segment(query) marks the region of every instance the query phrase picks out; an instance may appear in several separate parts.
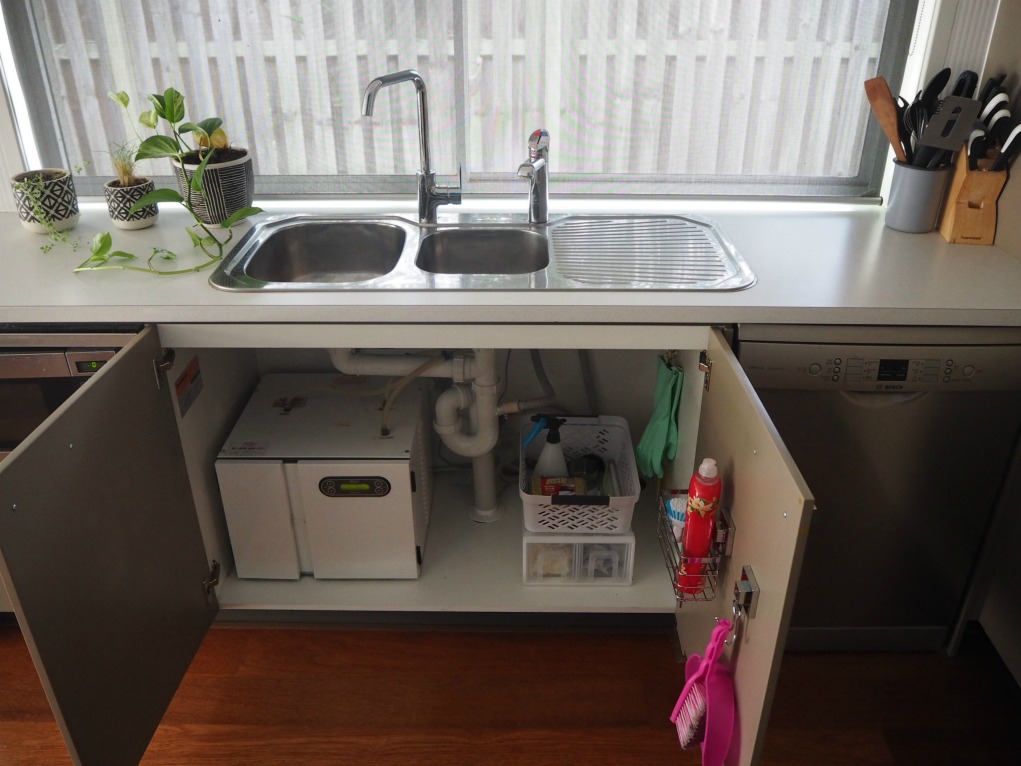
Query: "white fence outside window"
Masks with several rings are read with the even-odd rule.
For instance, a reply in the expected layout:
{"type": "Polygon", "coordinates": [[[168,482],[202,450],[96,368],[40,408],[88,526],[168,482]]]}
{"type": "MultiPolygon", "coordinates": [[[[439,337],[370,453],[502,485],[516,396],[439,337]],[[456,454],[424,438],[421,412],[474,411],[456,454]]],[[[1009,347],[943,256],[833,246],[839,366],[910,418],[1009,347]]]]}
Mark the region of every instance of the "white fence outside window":
{"type": "MultiPolygon", "coordinates": [[[[739,179],[848,179],[858,175],[869,114],[861,83],[876,73],[886,24],[888,0],[358,0],[148,0],[139,4],[106,0],[40,0],[36,17],[58,110],[67,163],[90,162],[86,174],[109,177],[108,145],[133,136],[128,120],[106,93],[125,89],[132,97],[132,119],[146,106],[144,95],[174,85],[186,95],[189,119],[222,116],[230,139],[253,150],[259,177],[304,177],[311,188],[336,176],[404,176],[419,168],[417,118],[413,88],[402,84],[382,92],[372,120],[360,117],[361,92],[371,77],[400,69],[417,68],[428,84],[433,170],[450,176],[462,161],[469,184],[512,178],[526,154],[526,138],[538,126],[551,131],[551,167],[555,177],[603,182],[687,178],[711,183],[739,179]]],[[[163,176],[169,169],[152,167],[145,172],[163,176]]]]}

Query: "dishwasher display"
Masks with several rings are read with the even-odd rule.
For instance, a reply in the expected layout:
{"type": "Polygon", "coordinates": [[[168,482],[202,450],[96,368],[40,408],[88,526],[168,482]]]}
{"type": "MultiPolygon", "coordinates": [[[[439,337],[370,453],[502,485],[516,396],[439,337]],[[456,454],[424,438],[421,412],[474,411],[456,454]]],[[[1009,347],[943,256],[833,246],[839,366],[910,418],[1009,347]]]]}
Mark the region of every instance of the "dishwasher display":
{"type": "Polygon", "coordinates": [[[216,467],[238,578],[295,579],[307,574],[319,579],[368,578],[416,578],[420,571],[430,510],[431,485],[425,388],[411,384],[392,403],[386,415],[386,434],[382,433],[382,395],[364,396],[364,388],[337,374],[270,374],[263,378],[220,452],[216,467]]]}

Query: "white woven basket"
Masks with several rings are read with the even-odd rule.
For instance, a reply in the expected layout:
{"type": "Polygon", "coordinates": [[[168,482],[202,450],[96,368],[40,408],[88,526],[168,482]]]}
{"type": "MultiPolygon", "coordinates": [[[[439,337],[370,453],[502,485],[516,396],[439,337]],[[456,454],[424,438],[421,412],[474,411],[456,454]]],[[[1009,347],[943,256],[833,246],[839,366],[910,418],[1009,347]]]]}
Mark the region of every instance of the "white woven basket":
{"type": "Polygon", "coordinates": [[[634,508],[640,492],[639,477],[627,421],[620,417],[601,416],[590,418],[566,418],[566,423],[560,428],[561,442],[567,461],[590,454],[600,457],[609,471],[611,464],[617,478],[618,492],[605,496],[544,496],[531,494],[531,470],[544,444],[544,439],[536,438],[529,445],[521,447],[519,458],[519,491],[523,504],[525,529],[532,532],[599,533],[625,532],[629,530],[634,508]]]}

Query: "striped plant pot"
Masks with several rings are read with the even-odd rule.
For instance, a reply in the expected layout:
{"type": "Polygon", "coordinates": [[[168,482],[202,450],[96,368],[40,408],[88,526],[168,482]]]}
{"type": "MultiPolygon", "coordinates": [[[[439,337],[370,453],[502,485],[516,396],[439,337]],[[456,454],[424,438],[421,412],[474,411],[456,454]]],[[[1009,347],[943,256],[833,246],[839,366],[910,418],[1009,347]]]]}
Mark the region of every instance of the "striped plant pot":
{"type": "MultiPolygon", "coordinates": [[[[244,156],[223,162],[207,164],[203,177],[203,193],[191,192],[192,209],[201,221],[210,225],[218,225],[239,210],[252,205],[254,194],[254,168],[251,154],[245,152],[244,156]]],[[[187,199],[188,195],[187,184],[199,163],[184,163],[183,167],[177,160],[172,159],[181,194],[187,199]]]]}
{"type": "Polygon", "coordinates": [[[107,182],[104,186],[104,192],[108,207],[109,215],[113,224],[118,228],[131,230],[146,228],[154,224],[158,217],[158,209],[156,205],[147,205],[132,213],[130,211],[133,205],[146,194],[154,190],[155,186],[151,180],[146,178],[140,178],[137,183],[131,186],[120,186],[115,179],[107,182]]]}
{"type": "Polygon", "coordinates": [[[38,233],[47,233],[63,231],[74,227],[79,219],[79,206],[72,175],[67,169],[44,168],[16,174],[11,179],[14,196],[21,223],[26,229],[38,233]]]}

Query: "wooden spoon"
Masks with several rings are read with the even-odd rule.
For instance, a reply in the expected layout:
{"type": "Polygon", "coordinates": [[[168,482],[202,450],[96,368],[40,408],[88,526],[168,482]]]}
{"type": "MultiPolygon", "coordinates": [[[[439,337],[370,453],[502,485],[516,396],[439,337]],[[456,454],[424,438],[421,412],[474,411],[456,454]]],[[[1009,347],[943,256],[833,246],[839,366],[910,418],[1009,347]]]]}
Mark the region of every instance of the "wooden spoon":
{"type": "Polygon", "coordinates": [[[880,76],[865,81],[865,90],[874,114],[892,146],[897,160],[903,163],[907,162],[906,154],[899,135],[897,105],[887,82],[884,77],[880,76]]]}

